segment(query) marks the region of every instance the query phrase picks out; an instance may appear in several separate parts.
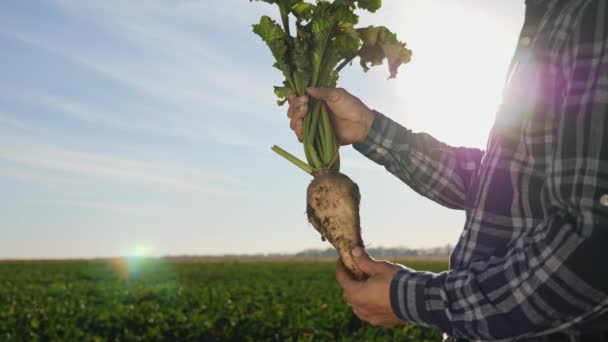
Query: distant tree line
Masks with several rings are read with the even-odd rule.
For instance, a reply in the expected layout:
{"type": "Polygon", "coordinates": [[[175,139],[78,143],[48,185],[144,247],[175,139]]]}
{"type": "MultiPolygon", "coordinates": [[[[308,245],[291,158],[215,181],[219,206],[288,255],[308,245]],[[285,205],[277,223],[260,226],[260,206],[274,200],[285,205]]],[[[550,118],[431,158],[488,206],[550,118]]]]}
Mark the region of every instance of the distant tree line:
{"type": "MultiPolygon", "coordinates": [[[[338,255],[336,251],[332,246],[325,249],[309,249],[294,253],[241,254],[210,255],[167,255],[163,257],[167,259],[184,260],[217,260],[219,261],[229,259],[241,260],[242,259],[272,259],[317,258],[336,258],[338,255]]],[[[373,256],[378,258],[425,257],[447,257],[451,254],[452,248],[451,244],[440,247],[415,249],[406,247],[366,247],[366,251],[373,256]]]]}
{"type": "MultiPolygon", "coordinates": [[[[365,249],[371,255],[375,257],[448,257],[451,253],[452,247],[450,244],[442,247],[438,247],[421,249],[414,249],[406,247],[371,247],[365,249]]],[[[335,249],[331,248],[327,248],[325,249],[309,249],[299,252],[294,255],[296,257],[308,258],[309,257],[337,257],[337,253],[335,249]]]]}

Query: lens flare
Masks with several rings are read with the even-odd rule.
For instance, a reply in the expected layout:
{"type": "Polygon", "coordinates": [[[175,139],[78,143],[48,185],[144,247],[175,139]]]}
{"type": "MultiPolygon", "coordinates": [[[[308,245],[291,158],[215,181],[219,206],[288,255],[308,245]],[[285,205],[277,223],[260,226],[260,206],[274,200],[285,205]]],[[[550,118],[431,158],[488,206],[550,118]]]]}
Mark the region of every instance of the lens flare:
{"type": "Polygon", "coordinates": [[[110,260],[110,264],[113,271],[118,277],[125,279],[133,279],[139,277],[146,266],[152,262],[150,259],[153,248],[149,246],[138,245],[131,250],[125,258],[114,259],[110,260]]]}
{"type": "Polygon", "coordinates": [[[148,246],[143,246],[139,245],[141,246],[136,246],[130,254],[127,260],[127,268],[128,274],[130,278],[137,277],[139,276],[146,261],[146,258],[150,256],[150,253],[152,249],[148,246]]]}
{"type": "Polygon", "coordinates": [[[178,272],[178,266],[176,261],[168,258],[159,257],[154,255],[154,248],[148,246],[136,245],[126,257],[107,260],[111,274],[106,273],[102,276],[122,280],[124,287],[137,301],[153,300],[165,303],[174,303],[179,300],[183,290],[178,272]]]}
{"type": "Polygon", "coordinates": [[[130,258],[141,258],[149,256],[150,252],[151,252],[151,248],[147,246],[136,246],[133,251],[134,252],[130,253],[130,258]]]}

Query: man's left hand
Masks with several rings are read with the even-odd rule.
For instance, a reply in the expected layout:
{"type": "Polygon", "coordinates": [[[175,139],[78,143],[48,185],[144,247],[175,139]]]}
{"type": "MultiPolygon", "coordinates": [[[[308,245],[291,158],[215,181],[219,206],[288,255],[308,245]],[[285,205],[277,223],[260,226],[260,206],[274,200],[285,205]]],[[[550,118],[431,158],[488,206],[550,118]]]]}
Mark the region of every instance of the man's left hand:
{"type": "Polygon", "coordinates": [[[378,261],[373,259],[361,248],[355,248],[352,252],[355,262],[362,271],[369,276],[366,280],[360,281],[354,279],[339,258],[336,267],[336,278],[344,291],[344,298],[351,306],[354,313],[361,319],[375,326],[382,326],[388,328],[404,323],[395,315],[390,302],[390,284],[395,274],[401,269],[398,265],[384,261],[378,261]]]}

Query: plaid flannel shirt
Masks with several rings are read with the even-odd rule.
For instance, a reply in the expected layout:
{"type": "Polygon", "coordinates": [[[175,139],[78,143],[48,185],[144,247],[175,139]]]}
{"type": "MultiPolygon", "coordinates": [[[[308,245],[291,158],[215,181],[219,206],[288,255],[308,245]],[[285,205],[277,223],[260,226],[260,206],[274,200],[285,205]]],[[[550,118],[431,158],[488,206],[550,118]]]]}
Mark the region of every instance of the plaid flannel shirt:
{"type": "Polygon", "coordinates": [[[525,23],[510,71],[500,107],[485,150],[449,146],[426,134],[414,133],[379,113],[365,141],[353,147],[384,167],[419,193],[444,206],[466,211],[466,220],[464,229],[450,259],[450,271],[438,274],[419,272],[404,267],[391,282],[390,297],[394,311],[405,322],[436,327],[454,337],[475,340],[510,340],[563,332],[576,336],[595,328],[608,329],[608,269],[602,269],[608,258],[608,0],[527,0],[525,23]]]}

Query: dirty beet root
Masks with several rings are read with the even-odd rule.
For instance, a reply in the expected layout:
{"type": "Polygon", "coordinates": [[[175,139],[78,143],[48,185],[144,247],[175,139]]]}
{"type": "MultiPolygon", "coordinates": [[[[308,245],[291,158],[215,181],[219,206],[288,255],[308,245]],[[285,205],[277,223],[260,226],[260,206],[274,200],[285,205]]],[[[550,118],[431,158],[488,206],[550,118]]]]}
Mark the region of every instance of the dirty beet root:
{"type": "Polygon", "coordinates": [[[360,195],[358,186],[347,176],[338,172],[329,172],[322,174],[316,175],[308,187],[307,194],[307,214],[309,221],[319,233],[335,247],[339,254],[343,263],[356,279],[364,279],[365,275],[355,264],[351,251],[354,247],[363,247],[361,233],[359,213],[360,195]]]}

